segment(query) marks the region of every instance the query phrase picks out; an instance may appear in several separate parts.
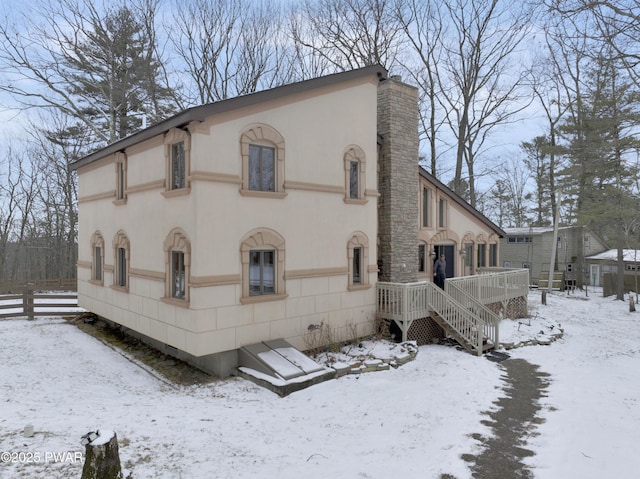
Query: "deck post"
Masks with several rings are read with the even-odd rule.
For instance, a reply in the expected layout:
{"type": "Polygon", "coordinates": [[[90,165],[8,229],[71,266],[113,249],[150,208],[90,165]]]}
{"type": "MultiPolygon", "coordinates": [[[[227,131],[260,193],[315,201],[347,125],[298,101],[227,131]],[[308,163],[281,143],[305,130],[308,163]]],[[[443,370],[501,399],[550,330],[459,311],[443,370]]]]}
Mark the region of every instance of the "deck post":
{"type": "Polygon", "coordinates": [[[23,291],[23,311],[28,320],[34,320],[34,300],[33,283],[25,283],[23,291]]]}

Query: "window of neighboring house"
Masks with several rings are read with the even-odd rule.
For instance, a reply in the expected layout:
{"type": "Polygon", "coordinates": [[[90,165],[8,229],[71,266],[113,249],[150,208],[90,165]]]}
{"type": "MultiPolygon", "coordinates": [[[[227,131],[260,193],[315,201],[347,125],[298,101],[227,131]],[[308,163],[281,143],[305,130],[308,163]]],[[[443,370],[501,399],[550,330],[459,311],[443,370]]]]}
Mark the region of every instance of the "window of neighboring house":
{"type": "Polygon", "coordinates": [[[369,247],[367,237],[362,233],[358,232],[352,236],[347,245],[348,259],[348,273],[349,279],[348,283],[349,289],[360,289],[370,287],[369,279],[368,264],[369,247]]]}
{"type": "Polygon", "coordinates": [[[127,159],[125,154],[119,151],[116,155],[116,202],[124,202],[126,199],[126,169],[127,165],[126,163],[127,159]]]}
{"type": "Polygon", "coordinates": [[[190,153],[191,138],[188,132],[180,129],[174,128],[165,134],[164,142],[165,146],[166,168],[166,189],[169,196],[188,193],[189,189],[190,153]]]}
{"type": "Polygon", "coordinates": [[[508,237],[508,243],[531,243],[531,237],[527,236],[510,236],[512,237],[508,237]]]}
{"type": "Polygon", "coordinates": [[[91,240],[92,267],[91,276],[91,281],[100,285],[103,285],[104,277],[104,240],[102,236],[98,231],[92,235],[91,240]]]}
{"type": "Polygon", "coordinates": [[[275,294],[275,280],[276,276],[275,267],[275,252],[272,250],[258,250],[250,252],[249,277],[249,292],[250,296],[266,295],[275,294]]]}
{"type": "Polygon", "coordinates": [[[522,263],[522,268],[527,269],[531,269],[531,264],[529,263],[522,263]]]}
{"type": "Polygon", "coordinates": [[[255,191],[275,191],[275,148],[259,145],[249,145],[249,189],[255,191]]]}
{"type": "Polygon", "coordinates": [[[485,267],[486,265],[486,246],[484,243],[480,243],[479,245],[478,243],[477,254],[477,266],[480,267],[485,267]]]}
{"type": "Polygon", "coordinates": [[[275,231],[264,228],[260,228],[249,233],[243,240],[240,245],[242,269],[242,292],[241,303],[278,300],[286,297],[284,277],[284,271],[285,243],[283,238],[275,231]]]}
{"type": "Polygon", "coordinates": [[[447,202],[445,199],[441,198],[439,199],[438,218],[438,226],[441,228],[446,228],[447,226],[446,216],[447,214],[447,202]]]}
{"type": "Polygon", "coordinates": [[[365,187],[365,172],[366,164],[364,151],[356,146],[351,146],[346,152],[344,156],[345,180],[345,189],[346,193],[345,198],[345,203],[360,204],[366,202],[365,187]]]}
{"type": "Polygon", "coordinates": [[[422,193],[422,227],[430,227],[430,190],[427,188],[423,188],[422,193]]]}
{"type": "Polygon", "coordinates": [[[166,258],[165,285],[165,300],[181,306],[188,306],[190,297],[190,277],[191,251],[190,242],[185,232],[179,228],[174,228],[165,240],[164,247],[166,258]]]}
{"type": "Polygon", "coordinates": [[[426,272],[427,247],[425,243],[420,243],[418,247],[418,272],[422,273],[426,272]]]}
{"type": "Polygon", "coordinates": [[[489,245],[489,266],[492,267],[496,267],[498,263],[497,262],[497,248],[498,244],[493,243],[489,245]]]}
{"type": "Polygon", "coordinates": [[[279,198],[286,196],[284,186],[284,176],[285,144],[283,136],[269,125],[257,124],[246,129],[240,136],[242,167],[242,186],[240,193],[246,196],[255,196],[279,198]]]}

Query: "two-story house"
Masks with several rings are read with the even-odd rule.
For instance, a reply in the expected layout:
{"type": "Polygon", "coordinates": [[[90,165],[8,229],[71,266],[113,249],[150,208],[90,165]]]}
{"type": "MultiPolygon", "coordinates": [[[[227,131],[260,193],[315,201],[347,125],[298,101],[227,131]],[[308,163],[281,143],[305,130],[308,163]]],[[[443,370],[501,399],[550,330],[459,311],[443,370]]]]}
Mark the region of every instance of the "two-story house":
{"type": "Polygon", "coordinates": [[[309,332],[321,324],[332,329],[334,339],[373,333],[377,281],[407,282],[432,279],[433,256],[441,251],[448,257],[449,277],[470,274],[478,266],[498,264],[500,230],[418,165],[417,89],[391,78],[381,66],[371,66],[192,108],[82,158],[73,165],[79,176],[79,227],[78,296],[80,306],[119,325],[167,353],[173,354],[217,375],[229,375],[239,363],[238,350],[248,345],[282,339],[304,351],[309,332]]]}

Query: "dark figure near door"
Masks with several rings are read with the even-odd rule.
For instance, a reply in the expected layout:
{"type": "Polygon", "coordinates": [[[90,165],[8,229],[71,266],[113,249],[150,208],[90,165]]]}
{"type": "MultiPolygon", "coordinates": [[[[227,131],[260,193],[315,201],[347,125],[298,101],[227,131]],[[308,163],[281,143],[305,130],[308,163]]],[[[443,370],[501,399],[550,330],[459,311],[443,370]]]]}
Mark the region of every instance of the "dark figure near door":
{"type": "Polygon", "coordinates": [[[434,269],[434,276],[436,285],[442,289],[444,289],[444,286],[446,274],[446,266],[445,255],[441,254],[439,259],[435,262],[434,269]]]}

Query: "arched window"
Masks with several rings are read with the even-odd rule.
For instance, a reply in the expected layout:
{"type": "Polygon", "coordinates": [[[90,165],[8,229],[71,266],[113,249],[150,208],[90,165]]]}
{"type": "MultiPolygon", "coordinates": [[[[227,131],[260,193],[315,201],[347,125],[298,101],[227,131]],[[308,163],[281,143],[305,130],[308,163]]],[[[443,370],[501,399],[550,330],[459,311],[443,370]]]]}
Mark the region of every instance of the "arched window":
{"type": "Polygon", "coordinates": [[[365,178],[366,166],[365,155],[362,149],[356,146],[349,147],[344,156],[345,184],[345,203],[362,204],[366,202],[365,195],[365,178]]]}
{"type": "Polygon", "coordinates": [[[242,269],[242,303],[282,299],[286,296],[284,277],[285,253],[285,241],[277,232],[265,228],[261,228],[251,232],[244,237],[240,246],[242,269]]]}
{"type": "Polygon", "coordinates": [[[369,245],[367,236],[361,232],[357,232],[352,235],[347,244],[348,268],[348,289],[353,290],[362,289],[370,287],[368,266],[369,262],[369,245]]]}
{"type": "Polygon", "coordinates": [[[100,232],[96,231],[91,238],[92,262],[91,282],[96,284],[103,285],[104,277],[104,247],[105,245],[104,240],[100,232]]]}
{"type": "Polygon", "coordinates": [[[278,131],[267,125],[260,124],[251,126],[242,132],[240,139],[242,163],[242,185],[241,194],[246,195],[277,197],[284,197],[285,193],[284,186],[284,174],[285,144],[284,139],[278,131]]]}
{"type": "Polygon", "coordinates": [[[126,234],[121,229],[115,236],[113,242],[115,264],[114,265],[114,271],[113,286],[128,291],[129,285],[129,275],[130,253],[130,243],[126,234]]]}
{"type": "Polygon", "coordinates": [[[169,234],[164,242],[165,260],[165,299],[178,302],[178,304],[188,305],[190,297],[190,277],[191,249],[190,242],[185,232],[179,228],[174,228],[169,234]]]}

